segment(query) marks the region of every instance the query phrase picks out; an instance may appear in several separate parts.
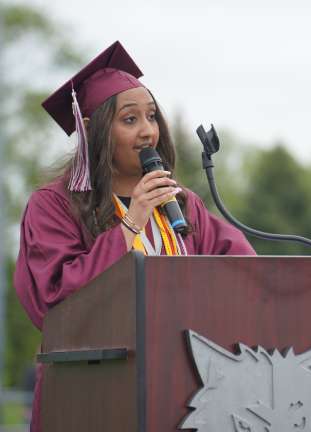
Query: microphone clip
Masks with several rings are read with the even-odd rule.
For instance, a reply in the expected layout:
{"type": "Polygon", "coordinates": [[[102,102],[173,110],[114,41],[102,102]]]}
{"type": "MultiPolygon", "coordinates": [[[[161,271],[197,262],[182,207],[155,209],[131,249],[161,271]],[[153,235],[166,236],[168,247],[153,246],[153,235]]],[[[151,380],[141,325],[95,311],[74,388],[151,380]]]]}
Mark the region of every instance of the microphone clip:
{"type": "Polygon", "coordinates": [[[202,125],[201,124],[196,130],[197,133],[203,145],[205,153],[206,153],[209,158],[215,153],[218,152],[219,148],[220,148],[220,144],[218,136],[214,128],[213,124],[211,124],[211,128],[207,133],[202,125]]]}
{"type": "Polygon", "coordinates": [[[203,169],[208,169],[214,167],[211,156],[219,150],[220,146],[219,139],[213,125],[211,123],[211,128],[207,133],[201,124],[196,130],[200,140],[202,142],[204,150],[202,153],[202,161],[203,169]]]}

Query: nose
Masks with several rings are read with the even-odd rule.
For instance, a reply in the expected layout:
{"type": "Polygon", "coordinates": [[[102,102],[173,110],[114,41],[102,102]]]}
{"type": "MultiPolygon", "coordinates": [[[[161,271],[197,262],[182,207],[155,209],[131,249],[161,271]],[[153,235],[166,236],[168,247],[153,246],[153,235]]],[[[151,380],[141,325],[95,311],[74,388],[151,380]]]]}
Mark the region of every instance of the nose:
{"type": "Polygon", "coordinates": [[[155,124],[150,122],[151,121],[146,118],[145,118],[141,120],[141,123],[139,133],[140,137],[144,138],[153,136],[155,133],[155,124]]]}

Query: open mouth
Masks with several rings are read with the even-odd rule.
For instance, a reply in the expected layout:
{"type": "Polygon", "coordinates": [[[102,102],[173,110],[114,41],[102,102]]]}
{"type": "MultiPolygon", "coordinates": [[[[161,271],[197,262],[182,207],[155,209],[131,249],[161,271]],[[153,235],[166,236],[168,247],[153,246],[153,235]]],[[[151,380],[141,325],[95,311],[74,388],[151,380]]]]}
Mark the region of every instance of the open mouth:
{"type": "Polygon", "coordinates": [[[135,146],[134,149],[136,152],[140,152],[142,150],[146,148],[151,148],[154,146],[150,143],[148,144],[144,144],[139,146],[135,146]]]}

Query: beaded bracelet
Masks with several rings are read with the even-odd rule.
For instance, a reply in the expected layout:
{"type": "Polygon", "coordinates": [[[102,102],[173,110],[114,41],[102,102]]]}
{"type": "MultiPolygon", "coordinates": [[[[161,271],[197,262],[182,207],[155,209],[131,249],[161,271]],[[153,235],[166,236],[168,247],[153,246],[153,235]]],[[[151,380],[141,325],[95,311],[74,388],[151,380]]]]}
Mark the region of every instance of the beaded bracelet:
{"type": "Polygon", "coordinates": [[[121,223],[133,233],[137,235],[138,233],[139,235],[139,231],[137,231],[127,224],[124,219],[121,219],[121,223]]]}
{"type": "Polygon", "coordinates": [[[129,225],[135,230],[139,232],[143,231],[142,230],[134,221],[127,212],[123,217],[123,218],[128,224],[129,225]]]}
{"type": "Polygon", "coordinates": [[[127,214],[125,214],[121,220],[121,221],[123,224],[125,226],[132,232],[137,235],[138,234],[140,234],[141,230],[133,221],[129,215],[127,214]]]}

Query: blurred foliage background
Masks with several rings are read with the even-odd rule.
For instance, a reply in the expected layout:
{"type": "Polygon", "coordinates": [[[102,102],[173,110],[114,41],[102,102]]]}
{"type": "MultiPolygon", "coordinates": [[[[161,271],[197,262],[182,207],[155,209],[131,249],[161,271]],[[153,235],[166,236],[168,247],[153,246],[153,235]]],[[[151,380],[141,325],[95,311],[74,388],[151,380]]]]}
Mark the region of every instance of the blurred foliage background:
{"type": "MultiPolygon", "coordinates": [[[[9,387],[21,387],[26,366],[33,363],[36,350],[40,343],[40,334],[30,323],[16,297],[12,283],[12,277],[18,244],[18,228],[25,205],[30,194],[40,183],[42,176],[54,155],[62,156],[67,150],[64,145],[60,150],[57,144],[57,127],[41,108],[40,103],[54,88],[50,79],[51,75],[67,78],[89,59],[82,57],[86,50],[74,46],[71,30],[54,23],[35,8],[0,2],[0,9],[2,21],[1,84],[2,104],[0,109],[2,137],[0,145],[4,146],[3,175],[2,187],[5,195],[5,206],[6,222],[5,245],[5,264],[7,279],[6,302],[6,352],[5,385],[9,387]]],[[[214,158],[216,179],[219,191],[228,209],[241,221],[255,228],[271,232],[295,234],[311,237],[311,167],[300,163],[285,148],[281,143],[276,143],[267,150],[260,149],[239,140],[232,132],[224,129],[218,131],[221,142],[221,150],[214,158]]],[[[187,129],[180,111],[169,121],[178,153],[177,175],[181,183],[198,193],[204,200],[209,209],[217,213],[212,202],[206,178],[201,166],[201,146],[194,132],[187,129]]],[[[248,238],[259,254],[274,255],[309,255],[311,251],[302,246],[284,243],[260,241],[254,238],[248,238]]]]}

